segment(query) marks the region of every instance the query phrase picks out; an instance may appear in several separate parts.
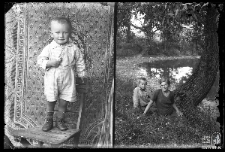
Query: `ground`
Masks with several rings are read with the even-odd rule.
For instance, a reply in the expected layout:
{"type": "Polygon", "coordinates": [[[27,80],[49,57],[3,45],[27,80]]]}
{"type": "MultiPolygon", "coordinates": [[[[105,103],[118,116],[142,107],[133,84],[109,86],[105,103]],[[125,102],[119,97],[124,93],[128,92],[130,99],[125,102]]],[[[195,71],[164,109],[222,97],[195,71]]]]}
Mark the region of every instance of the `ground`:
{"type": "MultiPolygon", "coordinates": [[[[211,130],[206,131],[202,131],[202,126],[197,126],[184,118],[183,117],[177,118],[175,120],[165,117],[157,116],[154,114],[144,117],[139,116],[143,113],[140,111],[134,111],[132,107],[132,96],[133,90],[136,84],[135,80],[137,76],[134,71],[138,69],[137,64],[144,62],[153,62],[157,60],[173,59],[182,58],[199,58],[199,56],[167,57],[164,56],[158,57],[149,56],[144,58],[141,54],[136,56],[130,57],[117,58],[116,63],[116,81],[115,114],[115,147],[153,147],[157,148],[162,147],[180,147],[184,148],[193,147],[200,147],[204,145],[202,142],[203,137],[208,135],[217,130],[218,130],[219,125],[215,126],[215,118],[211,117],[212,110],[202,104],[196,108],[198,108],[200,113],[202,113],[202,119],[208,121],[212,122],[211,130]]],[[[154,90],[159,87],[158,82],[156,78],[151,78],[147,80],[151,85],[147,87],[151,90],[154,90]]]]}

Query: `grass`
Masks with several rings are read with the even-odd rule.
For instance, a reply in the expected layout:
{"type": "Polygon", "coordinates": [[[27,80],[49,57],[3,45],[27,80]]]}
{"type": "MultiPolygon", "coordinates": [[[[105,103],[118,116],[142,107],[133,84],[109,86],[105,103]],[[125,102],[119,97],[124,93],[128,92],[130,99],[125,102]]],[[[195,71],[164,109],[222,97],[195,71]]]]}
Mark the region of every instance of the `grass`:
{"type": "MultiPolygon", "coordinates": [[[[134,148],[139,147],[143,148],[147,147],[160,148],[178,148],[199,147],[203,146],[202,141],[203,137],[212,133],[219,130],[218,124],[216,124],[215,119],[211,117],[211,114],[209,114],[208,108],[204,106],[197,107],[197,111],[196,115],[200,115],[201,120],[204,121],[210,122],[210,126],[208,126],[208,129],[202,129],[206,127],[204,126],[198,125],[193,122],[189,122],[188,120],[183,117],[172,119],[169,117],[158,116],[154,114],[144,117],[138,117],[143,113],[140,111],[134,111],[132,105],[133,107],[132,98],[133,90],[135,86],[135,77],[136,79],[135,71],[138,67],[136,65],[142,62],[152,62],[156,60],[171,59],[179,58],[177,57],[159,57],[155,58],[151,57],[143,57],[140,55],[135,57],[119,58],[116,63],[116,75],[115,118],[115,147],[126,148],[134,148]]],[[[152,86],[148,86],[148,89],[153,90],[159,87],[157,83],[157,79],[153,78],[148,80],[152,86]]],[[[179,57],[180,58],[194,58],[189,56],[187,57],[179,57]]]]}

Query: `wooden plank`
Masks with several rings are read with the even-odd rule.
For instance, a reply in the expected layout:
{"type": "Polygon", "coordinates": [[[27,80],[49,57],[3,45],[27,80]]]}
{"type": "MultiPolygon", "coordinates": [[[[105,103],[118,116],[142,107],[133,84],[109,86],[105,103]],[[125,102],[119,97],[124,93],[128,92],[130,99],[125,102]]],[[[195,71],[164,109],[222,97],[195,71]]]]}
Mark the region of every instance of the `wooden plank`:
{"type": "Polygon", "coordinates": [[[82,122],[84,115],[83,117],[84,113],[84,109],[85,99],[84,101],[85,94],[83,93],[81,93],[81,101],[79,109],[79,113],[77,121],[77,128],[75,129],[80,129],[81,127],[82,122]]]}
{"type": "Polygon", "coordinates": [[[77,135],[79,135],[80,130],[74,129],[70,129],[65,131],[61,131],[57,129],[59,128],[54,128],[51,130],[47,132],[43,132],[41,129],[41,127],[36,127],[27,129],[19,130],[15,130],[9,127],[9,130],[12,135],[16,137],[19,137],[31,139],[43,142],[49,144],[57,145],[61,144],[65,142],[71,138],[77,135]]]}

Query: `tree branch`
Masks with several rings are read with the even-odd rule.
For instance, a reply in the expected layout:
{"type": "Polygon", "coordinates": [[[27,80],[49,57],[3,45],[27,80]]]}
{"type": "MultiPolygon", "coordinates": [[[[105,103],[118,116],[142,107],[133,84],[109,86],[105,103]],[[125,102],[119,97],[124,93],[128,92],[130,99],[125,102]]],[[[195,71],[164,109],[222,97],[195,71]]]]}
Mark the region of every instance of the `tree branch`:
{"type": "Polygon", "coordinates": [[[152,32],[155,33],[155,32],[160,30],[156,29],[156,30],[152,32]]]}
{"type": "MultiPolygon", "coordinates": [[[[130,25],[137,29],[142,30],[140,31],[146,32],[145,28],[148,26],[139,27],[131,23],[130,24],[130,25]]],[[[155,29],[157,30],[152,31],[152,33],[156,33],[154,32],[159,31],[159,29],[155,29]]]]}

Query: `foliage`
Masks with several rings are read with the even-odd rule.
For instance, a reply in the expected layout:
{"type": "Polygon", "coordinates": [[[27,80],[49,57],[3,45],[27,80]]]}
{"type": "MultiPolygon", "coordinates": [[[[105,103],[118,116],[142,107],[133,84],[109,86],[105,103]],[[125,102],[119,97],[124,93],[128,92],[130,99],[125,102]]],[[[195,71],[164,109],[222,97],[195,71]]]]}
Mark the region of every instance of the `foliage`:
{"type": "Polygon", "coordinates": [[[144,25],[140,28],[139,29],[143,30],[147,35],[147,36],[151,38],[152,34],[153,34],[158,30],[162,31],[162,33],[166,39],[170,38],[173,35],[178,35],[178,34],[182,29],[182,24],[188,25],[193,24],[196,29],[200,29],[204,23],[205,18],[206,8],[207,5],[204,3],[185,3],[185,4],[178,2],[174,3],[170,2],[152,2],[138,3],[138,2],[132,6],[137,8],[134,9],[134,13],[137,17],[138,12],[139,13],[144,15],[144,25]],[[156,30],[152,31],[155,26],[156,30]]]}
{"type": "Polygon", "coordinates": [[[131,15],[131,10],[135,7],[132,5],[136,4],[133,2],[127,2],[123,3],[118,3],[117,18],[118,22],[117,20],[117,27],[118,29],[123,26],[128,26],[126,25],[130,23],[131,15]]]}
{"type": "Polygon", "coordinates": [[[142,52],[142,48],[139,44],[131,43],[122,43],[119,45],[117,45],[117,50],[116,48],[117,52],[117,57],[131,56],[136,55],[142,52]]]}
{"type": "MultiPolygon", "coordinates": [[[[219,125],[216,121],[216,117],[218,116],[218,111],[217,107],[213,106],[209,107],[205,105],[204,101],[202,102],[203,104],[196,108],[191,110],[189,114],[194,117],[193,119],[190,119],[185,116],[181,118],[177,118],[173,120],[169,118],[157,116],[156,114],[149,115],[145,117],[140,117],[143,111],[137,111],[133,110],[132,94],[135,87],[134,81],[136,77],[134,74],[137,67],[136,65],[144,62],[148,62],[152,63],[154,61],[169,59],[180,58],[182,57],[158,57],[152,58],[135,56],[117,60],[116,79],[115,107],[115,147],[130,147],[134,146],[139,147],[155,147],[157,146],[161,148],[162,145],[167,145],[171,148],[176,147],[176,146],[186,148],[187,145],[193,148],[193,145],[202,146],[202,136],[209,135],[215,131],[219,131],[219,125]],[[195,117],[199,119],[194,119],[195,117]]],[[[150,86],[147,86],[150,90],[154,90],[158,88],[158,83],[157,79],[153,79],[155,76],[150,76],[153,78],[147,79],[150,86]]],[[[164,67],[169,63],[163,62],[164,67]]],[[[176,63],[172,65],[176,68],[176,63]]],[[[154,64],[159,65],[157,62],[154,64]]]]}
{"type": "MultiPolygon", "coordinates": [[[[128,32],[131,26],[135,28],[140,30],[145,33],[146,39],[148,42],[148,48],[154,48],[153,37],[159,31],[163,42],[161,50],[163,54],[181,54],[187,52],[191,54],[195,53],[200,54],[201,50],[204,46],[204,36],[203,32],[205,23],[206,11],[208,4],[202,2],[198,3],[194,2],[195,3],[167,2],[128,2],[124,3],[118,3],[118,8],[117,27],[118,25],[117,38],[125,35],[129,33],[119,29],[123,29],[128,32]],[[130,19],[133,14],[137,18],[137,14],[142,14],[144,21],[143,26],[139,27],[133,24],[130,19]],[[179,52],[175,53],[174,51],[170,49],[171,45],[170,42],[179,44],[179,52]],[[182,47],[184,42],[187,47],[189,46],[194,48],[186,50],[187,48],[182,47]],[[185,27],[189,25],[189,28],[185,27]]],[[[154,49],[153,50],[148,50],[144,53],[148,53],[150,51],[150,54],[154,54],[154,49]]],[[[215,4],[219,10],[222,4],[218,3],[215,4]]]]}
{"type": "Polygon", "coordinates": [[[201,54],[202,50],[201,46],[199,44],[197,45],[198,49],[194,49],[192,43],[193,45],[192,41],[191,43],[184,41],[179,42],[181,43],[175,42],[167,42],[167,50],[164,50],[164,47],[166,42],[157,42],[153,41],[149,42],[145,40],[147,39],[136,37],[132,39],[130,43],[127,43],[121,40],[117,40],[118,43],[116,44],[117,48],[116,49],[116,53],[117,57],[127,57],[129,56],[141,54],[145,56],[159,56],[163,55],[168,56],[174,56],[193,55],[193,56],[201,54]],[[151,43],[150,45],[148,44],[151,43]]]}
{"type": "MultiPolygon", "coordinates": [[[[140,117],[143,111],[134,111],[132,107],[132,94],[133,84],[131,80],[126,80],[116,79],[117,86],[115,102],[115,146],[124,145],[128,147],[136,145],[137,146],[147,146],[149,147],[162,144],[169,145],[190,145],[197,144],[202,145],[202,137],[216,131],[219,131],[219,126],[215,123],[215,119],[209,115],[209,112],[207,108],[203,108],[203,111],[198,109],[195,114],[201,117],[201,121],[205,121],[210,122],[210,126],[204,126],[198,125],[194,122],[190,122],[189,120],[184,117],[172,119],[173,118],[167,117],[159,116],[154,113],[152,115],[148,115],[144,117],[140,117]]],[[[211,115],[213,112],[211,110],[211,115]]]]}
{"type": "Polygon", "coordinates": [[[135,7],[134,4],[136,3],[132,2],[127,2],[129,3],[118,3],[117,18],[117,35],[121,35],[122,36],[121,32],[122,33],[126,33],[127,42],[129,42],[131,37],[130,25],[130,21],[132,14],[131,10],[135,7]]]}

